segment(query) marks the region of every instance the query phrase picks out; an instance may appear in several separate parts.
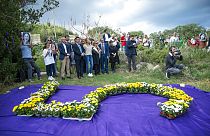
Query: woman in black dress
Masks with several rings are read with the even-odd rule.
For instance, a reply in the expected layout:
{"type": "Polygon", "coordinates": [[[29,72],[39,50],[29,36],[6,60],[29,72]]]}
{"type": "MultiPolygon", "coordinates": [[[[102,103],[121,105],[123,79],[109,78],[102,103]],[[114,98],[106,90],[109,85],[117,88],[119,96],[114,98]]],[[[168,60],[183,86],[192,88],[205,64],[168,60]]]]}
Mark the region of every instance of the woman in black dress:
{"type": "Polygon", "coordinates": [[[93,43],[92,58],[93,56],[93,68],[95,72],[95,75],[99,75],[100,73],[100,61],[99,63],[100,59],[100,53],[101,51],[99,47],[98,48],[98,43],[99,42],[95,41],[93,43]]]}
{"type": "Polygon", "coordinates": [[[114,43],[113,45],[113,41],[111,39],[109,48],[110,58],[111,67],[113,74],[116,70],[115,69],[115,67],[117,60],[117,56],[118,48],[114,43]]]}

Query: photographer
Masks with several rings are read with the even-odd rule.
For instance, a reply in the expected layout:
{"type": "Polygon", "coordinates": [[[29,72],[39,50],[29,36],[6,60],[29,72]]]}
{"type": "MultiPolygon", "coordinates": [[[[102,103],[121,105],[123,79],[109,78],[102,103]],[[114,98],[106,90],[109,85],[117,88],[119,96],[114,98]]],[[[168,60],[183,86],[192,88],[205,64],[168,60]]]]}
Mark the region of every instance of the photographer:
{"type": "Polygon", "coordinates": [[[178,50],[175,46],[171,46],[169,49],[169,54],[167,56],[165,61],[166,65],[166,78],[168,78],[169,79],[171,75],[179,74],[184,67],[184,65],[182,64],[176,64],[177,59],[178,60],[182,61],[183,60],[183,56],[181,54],[180,50],[178,50]]]}
{"type": "Polygon", "coordinates": [[[136,49],[137,47],[135,39],[134,41],[134,37],[135,36],[131,35],[126,44],[126,49],[125,47],[126,51],[125,49],[125,55],[127,56],[128,62],[128,69],[130,73],[131,71],[131,61],[132,63],[132,67],[135,72],[136,68],[136,59],[137,53],[136,49]]]}

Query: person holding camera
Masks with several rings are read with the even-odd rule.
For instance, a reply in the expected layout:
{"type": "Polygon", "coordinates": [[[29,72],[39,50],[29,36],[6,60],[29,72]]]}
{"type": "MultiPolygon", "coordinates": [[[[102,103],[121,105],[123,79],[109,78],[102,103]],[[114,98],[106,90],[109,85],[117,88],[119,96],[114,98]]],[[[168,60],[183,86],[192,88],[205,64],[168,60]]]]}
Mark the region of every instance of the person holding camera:
{"type": "Polygon", "coordinates": [[[166,65],[166,78],[168,78],[169,79],[171,75],[175,75],[181,73],[181,71],[184,67],[184,65],[182,64],[176,64],[177,59],[178,60],[182,61],[183,60],[183,56],[181,54],[180,50],[178,50],[175,46],[171,46],[169,49],[169,53],[166,57],[165,61],[166,65]]]}
{"type": "Polygon", "coordinates": [[[136,49],[137,47],[135,39],[134,41],[134,37],[132,34],[126,44],[126,48],[125,55],[127,56],[128,64],[128,69],[130,73],[131,71],[131,61],[132,63],[132,67],[135,72],[136,68],[136,59],[137,53],[136,49]]]}

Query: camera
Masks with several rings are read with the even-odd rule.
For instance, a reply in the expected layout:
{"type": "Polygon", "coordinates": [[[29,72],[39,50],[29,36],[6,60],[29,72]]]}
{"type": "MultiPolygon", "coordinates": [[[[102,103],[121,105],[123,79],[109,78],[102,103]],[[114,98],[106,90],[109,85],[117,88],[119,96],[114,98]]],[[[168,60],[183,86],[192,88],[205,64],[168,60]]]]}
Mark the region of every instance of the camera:
{"type": "Polygon", "coordinates": [[[175,55],[173,56],[177,59],[181,61],[183,58],[181,54],[181,51],[178,49],[176,49],[173,54],[175,55]]]}
{"type": "Polygon", "coordinates": [[[178,49],[177,48],[174,52],[174,56],[178,56],[181,55],[181,51],[178,49]]]}

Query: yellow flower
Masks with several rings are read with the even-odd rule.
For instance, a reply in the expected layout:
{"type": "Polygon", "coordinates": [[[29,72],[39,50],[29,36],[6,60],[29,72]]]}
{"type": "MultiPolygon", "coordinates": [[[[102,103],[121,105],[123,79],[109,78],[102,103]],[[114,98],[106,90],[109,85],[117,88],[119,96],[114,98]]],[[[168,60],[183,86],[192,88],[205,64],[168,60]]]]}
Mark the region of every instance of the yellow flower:
{"type": "Polygon", "coordinates": [[[13,112],[15,112],[18,107],[19,106],[15,106],[13,109],[13,112]]]}

